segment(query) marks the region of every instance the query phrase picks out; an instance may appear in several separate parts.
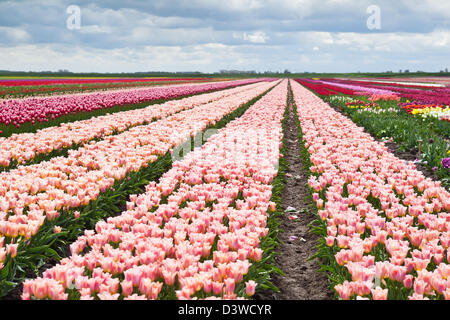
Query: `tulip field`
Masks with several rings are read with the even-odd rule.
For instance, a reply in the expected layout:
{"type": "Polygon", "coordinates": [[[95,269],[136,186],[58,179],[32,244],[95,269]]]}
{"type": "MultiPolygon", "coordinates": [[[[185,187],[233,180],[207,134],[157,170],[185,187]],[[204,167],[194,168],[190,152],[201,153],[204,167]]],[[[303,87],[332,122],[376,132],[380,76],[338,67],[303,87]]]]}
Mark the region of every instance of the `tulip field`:
{"type": "Polygon", "coordinates": [[[212,81],[209,79],[198,78],[194,79],[168,78],[134,78],[130,79],[120,78],[111,79],[99,78],[75,79],[69,78],[37,78],[33,79],[11,78],[0,78],[0,98],[20,98],[34,96],[40,96],[73,93],[78,93],[96,91],[102,91],[112,89],[139,87],[145,87],[159,85],[191,83],[194,82],[198,83],[212,81]]]}
{"type": "MultiPolygon", "coordinates": [[[[122,300],[267,299],[288,289],[279,278],[297,279],[291,275],[306,270],[306,259],[301,254],[289,256],[293,266],[281,263],[278,257],[288,254],[285,248],[308,248],[307,257],[314,260],[314,272],[324,277],[315,277],[305,273],[309,287],[325,288],[326,296],[340,300],[450,300],[450,82],[440,78],[412,79],[364,78],[284,79],[266,78],[244,79],[163,79],[36,79],[0,80],[0,300],[122,300]],[[296,194],[304,208],[293,208],[285,197],[285,189],[302,187],[308,192],[296,194]],[[285,226],[306,222],[307,235],[292,234],[285,226]]],[[[302,289],[307,300],[318,298],[308,289],[302,289]]]]}
{"type": "Polygon", "coordinates": [[[0,133],[7,135],[24,132],[22,126],[28,125],[24,131],[35,130],[37,124],[37,128],[58,124],[54,121],[61,117],[66,117],[64,120],[70,119],[71,121],[83,119],[86,114],[90,118],[94,113],[99,111],[103,114],[113,108],[117,108],[117,106],[133,106],[140,103],[170,99],[221,89],[244,84],[251,80],[241,80],[239,81],[229,81],[200,84],[192,84],[169,86],[161,86],[154,88],[145,88],[130,90],[115,90],[103,92],[96,92],[84,94],[70,94],[54,96],[40,97],[34,97],[22,99],[5,99],[0,101],[0,133]]]}

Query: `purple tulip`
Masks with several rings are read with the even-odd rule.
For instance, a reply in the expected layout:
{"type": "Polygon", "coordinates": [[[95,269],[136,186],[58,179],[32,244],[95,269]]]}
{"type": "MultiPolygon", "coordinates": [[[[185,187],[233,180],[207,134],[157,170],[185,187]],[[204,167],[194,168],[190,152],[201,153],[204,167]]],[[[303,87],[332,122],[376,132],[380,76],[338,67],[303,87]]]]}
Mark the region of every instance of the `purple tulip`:
{"type": "Polygon", "coordinates": [[[442,159],[442,166],[447,169],[449,169],[450,167],[450,157],[448,158],[446,158],[442,159]]]}

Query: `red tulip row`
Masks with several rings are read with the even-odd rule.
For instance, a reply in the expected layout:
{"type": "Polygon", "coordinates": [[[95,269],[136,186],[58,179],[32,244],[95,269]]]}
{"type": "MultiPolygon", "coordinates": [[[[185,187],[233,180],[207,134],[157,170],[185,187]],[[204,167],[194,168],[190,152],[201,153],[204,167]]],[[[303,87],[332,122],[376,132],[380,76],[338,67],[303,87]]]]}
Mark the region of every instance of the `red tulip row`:
{"type": "Polygon", "coordinates": [[[20,79],[2,80],[0,78],[0,87],[5,86],[38,86],[49,85],[72,84],[94,84],[107,83],[105,84],[114,83],[122,83],[145,82],[150,82],[173,81],[193,81],[208,80],[205,78],[149,78],[122,78],[100,79],[83,79],[38,79],[18,80],[20,79]]]}
{"type": "Polygon", "coordinates": [[[318,94],[327,96],[332,95],[342,94],[353,95],[356,93],[354,90],[342,88],[342,87],[335,86],[317,81],[309,79],[296,79],[297,82],[306,87],[312,90],[318,94]]]}

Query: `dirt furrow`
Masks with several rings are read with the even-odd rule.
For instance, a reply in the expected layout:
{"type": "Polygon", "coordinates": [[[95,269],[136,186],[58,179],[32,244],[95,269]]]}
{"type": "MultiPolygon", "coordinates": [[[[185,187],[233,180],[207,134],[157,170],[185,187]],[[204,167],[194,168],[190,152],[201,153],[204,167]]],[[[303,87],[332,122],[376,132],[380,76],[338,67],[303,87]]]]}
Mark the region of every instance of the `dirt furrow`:
{"type": "Polygon", "coordinates": [[[263,291],[257,294],[255,298],[259,300],[326,300],[333,299],[333,294],[330,289],[326,275],[319,271],[317,260],[307,261],[316,251],[318,236],[310,231],[308,224],[315,219],[308,196],[309,191],[306,183],[308,178],[304,172],[304,168],[300,155],[300,148],[298,138],[299,133],[295,116],[292,94],[289,90],[288,109],[289,111],[284,133],[287,149],[287,153],[283,155],[289,165],[286,171],[286,184],[283,193],[281,205],[285,213],[282,219],[280,227],[282,231],[279,237],[281,244],[277,250],[279,254],[276,258],[277,266],[285,273],[284,277],[277,274],[273,276],[273,283],[281,292],[263,291]],[[296,216],[299,218],[291,220],[289,216],[296,216]]]}

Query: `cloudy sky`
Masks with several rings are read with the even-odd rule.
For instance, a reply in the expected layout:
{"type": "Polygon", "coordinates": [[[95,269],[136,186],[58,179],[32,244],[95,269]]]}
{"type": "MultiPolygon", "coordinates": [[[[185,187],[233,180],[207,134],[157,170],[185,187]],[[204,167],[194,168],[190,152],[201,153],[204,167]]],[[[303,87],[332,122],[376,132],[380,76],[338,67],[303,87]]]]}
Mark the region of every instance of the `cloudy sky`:
{"type": "Polygon", "coordinates": [[[330,72],[380,71],[405,69],[431,71],[438,71],[450,66],[450,0],[196,0],[107,0],[103,1],[65,0],[0,0],[0,70],[30,70],[34,71],[66,69],[76,72],[194,71],[213,72],[224,69],[252,70],[330,72]],[[70,5],[78,6],[80,10],[79,21],[75,11],[67,11],[70,5]]]}

